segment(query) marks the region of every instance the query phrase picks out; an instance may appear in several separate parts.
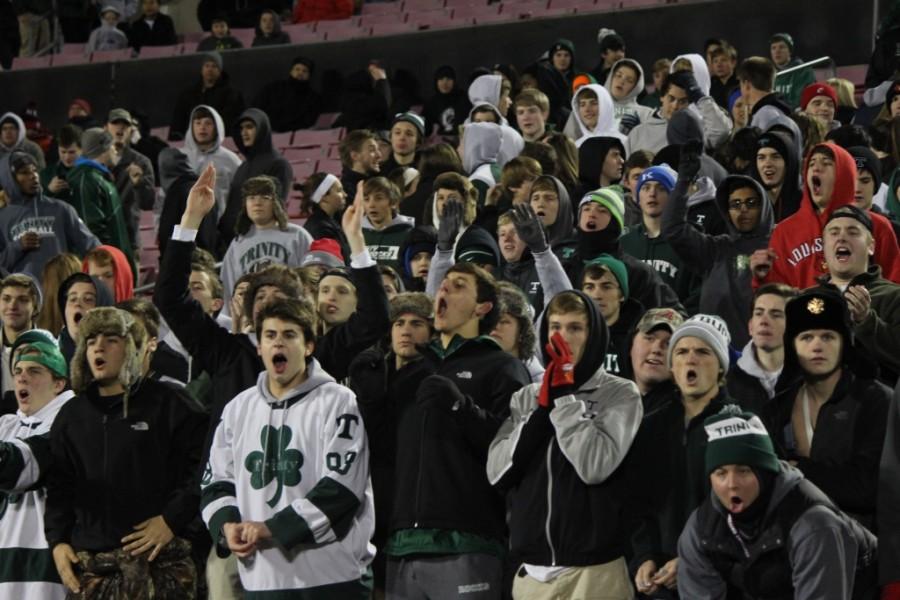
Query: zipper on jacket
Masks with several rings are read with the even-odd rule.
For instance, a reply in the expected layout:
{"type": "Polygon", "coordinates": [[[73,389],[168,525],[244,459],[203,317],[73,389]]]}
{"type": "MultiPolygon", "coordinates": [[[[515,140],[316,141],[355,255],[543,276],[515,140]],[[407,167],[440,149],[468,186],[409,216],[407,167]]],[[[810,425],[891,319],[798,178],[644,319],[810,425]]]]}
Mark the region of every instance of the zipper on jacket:
{"type": "MultiPolygon", "coordinates": [[[[108,428],[108,415],[104,414],[102,419],[103,431],[103,478],[107,483],[110,479],[109,478],[108,451],[109,451],[108,444],[109,433],[108,428]]],[[[108,490],[104,495],[104,502],[106,515],[112,515],[110,496],[108,490]]]]}
{"type": "Polygon", "coordinates": [[[548,445],[547,456],[547,472],[548,476],[547,497],[547,517],[545,525],[545,531],[551,555],[551,566],[556,566],[556,558],[555,549],[551,537],[552,498],[552,486],[553,482],[551,466],[551,459],[553,443],[548,445]]]}
{"type": "Polygon", "coordinates": [[[418,464],[416,483],[416,494],[414,510],[414,522],[413,527],[418,528],[419,524],[418,522],[421,493],[422,475],[422,467],[425,445],[425,438],[428,410],[426,409],[423,414],[420,438],[420,446],[418,464]]]}

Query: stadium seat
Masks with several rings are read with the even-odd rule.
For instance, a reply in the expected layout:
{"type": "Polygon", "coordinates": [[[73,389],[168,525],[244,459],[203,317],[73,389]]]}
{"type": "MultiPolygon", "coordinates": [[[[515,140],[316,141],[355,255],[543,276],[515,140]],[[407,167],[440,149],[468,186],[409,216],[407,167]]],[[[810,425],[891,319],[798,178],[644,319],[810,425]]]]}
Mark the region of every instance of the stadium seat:
{"type": "Polygon", "coordinates": [[[283,157],[290,162],[295,162],[314,161],[324,157],[323,147],[319,145],[314,146],[298,148],[297,147],[285,148],[282,152],[283,157]]]}
{"type": "Polygon", "coordinates": [[[252,28],[233,28],[230,30],[232,36],[241,41],[245,48],[251,48],[253,40],[255,36],[255,30],[252,28]]]}
{"type": "Polygon", "coordinates": [[[372,15],[363,15],[360,20],[361,25],[365,27],[371,27],[377,25],[403,23],[407,21],[407,13],[395,12],[391,13],[380,13],[372,15]]]}
{"type": "Polygon", "coordinates": [[[418,30],[418,25],[414,23],[402,22],[397,22],[393,23],[384,23],[373,25],[371,29],[371,34],[373,37],[394,35],[414,32],[418,30]]]}
{"type": "Polygon", "coordinates": [[[272,141],[273,146],[279,149],[289,147],[291,144],[291,139],[293,136],[293,131],[277,133],[273,132],[271,135],[272,141]]]}
{"type": "Polygon", "coordinates": [[[89,57],[82,54],[57,54],[52,56],[51,63],[52,66],[67,66],[85,64],[89,63],[89,57]]]}
{"type": "Polygon", "coordinates": [[[403,5],[403,10],[409,12],[424,10],[431,10],[445,7],[445,0],[404,0],[403,5]]]}
{"type": "Polygon", "coordinates": [[[181,54],[192,54],[197,51],[198,43],[196,42],[185,42],[182,46],[181,54]]]}
{"type": "Polygon", "coordinates": [[[317,164],[317,160],[290,160],[290,161],[293,172],[293,177],[294,181],[301,183],[305,181],[309,176],[316,172],[317,164]]]}
{"type": "Polygon", "coordinates": [[[48,67],[50,66],[51,57],[49,54],[45,56],[21,58],[23,57],[13,57],[12,70],[27,69],[32,69],[48,67]]]}
{"type": "Polygon", "coordinates": [[[588,0],[584,1],[580,0],[550,0],[548,7],[548,11],[554,13],[567,12],[574,13],[582,9],[590,9],[594,8],[596,4],[596,0],[588,0]]]}
{"type": "MultiPolygon", "coordinates": [[[[235,152],[239,152],[237,145],[232,137],[227,137],[222,141],[222,146],[231,150],[235,152]]],[[[171,146],[171,141],[170,144],[171,146]]]]}
{"type": "Polygon", "coordinates": [[[181,45],[171,45],[169,46],[146,46],[141,49],[139,56],[139,58],[166,58],[180,54],[182,47],[181,45]]]}
{"type": "Polygon", "coordinates": [[[296,130],[291,145],[295,147],[321,146],[331,144],[335,144],[339,142],[343,135],[343,129],[339,128],[316,130],[312,129],[296,130]]]}
{"type": "Polygon", "coordinates": [[[282,30],[290,35],[292,43],[296,44],[307,43],[312,43],[324,40],[324,33],[316,32],[315,23],[301,23],[303,24],[288,25],[284,26],[282,30]]]}
{"type": "Polygon", "coordinates": [[[81,43],[63,43],[60,54],[67,55],[84,55],[85,51],[85,44],[81,43]]]}
{"type": "Polygon", "coordinates": [[[408,14],[408,21],[416,24],[420,30],[426,30],[450,28],[456,27],[462,25],[453,18],[452,9],[440,9],[436,11],[432,10],[408,14]]]}
{"type": "Polygon", "coordinates": [[[314,130],[330,129],[332,125],[335,121],[340,115],[340,113],[321,113],[317,119],[313,127],[314,130]]]}
{"type": "Polygon", "coordinates": [[[371,3],[373,2],[364,3],[361,9],[361,15],[365,16],[380,15],[395,15],[400,12],[403,4],[402,2],[397,1],[395,2],[383,2],[371,3]]]}
{"type": "Polygon", "coordinates": [[[325,172],[340,176],[343,168],[340,159],[323,159],[318,162],[317,167],[317,172],[325,172]]]}
{"type": "Polygon", "coordinates": [[[471,24],[475,22],[476,18],[483,19],[489,19],[495,15],[499,15],[500,5],[496,5],[486,6],[482,4],[466,4],[462,5],[458,5],[453,8],[453,20],[467,24],[471,24]]]}
{"type": "Polygon", "coordinates": [[[165,141],[168,137],[169,130],[169,126],[161,126],[159,127],[155,127],[151,129],[151,135],[155,136],[165,141]]]}
{"type": "Polygon", "coordinates": [[[91,63],[110,62],[116,62],[130,60],[132,53],[132,49],[130,48],[119,50],[99,51],[91,53],[91,63]]]}
{"type": "Polygon", "coordinates": [[[511,2],[504,2],[501,13],[508,15],[511,19],[520,18],[537,18],[545,15],[548,7],[548,0],[527,0],[520,2],[513,1],[511,2]]]}

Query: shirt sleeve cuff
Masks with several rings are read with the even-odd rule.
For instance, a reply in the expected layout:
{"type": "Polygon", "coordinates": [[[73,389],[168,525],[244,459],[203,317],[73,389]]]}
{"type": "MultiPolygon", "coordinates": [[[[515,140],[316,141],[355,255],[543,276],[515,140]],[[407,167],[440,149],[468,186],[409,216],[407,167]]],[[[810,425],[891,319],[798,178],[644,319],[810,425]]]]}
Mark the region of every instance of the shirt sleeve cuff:
{"type": "Polygon", "coordinates": [[[369,255],[368,249],[364,249],[361,253],[351,256],[351,261],[350,266],[354,269],[362,269],[374,266],[378,263],[369,255]]]}
{"type": "Polygon", "coordinates": [[[191,242],[195,241],[198,233],[197,229],[182,228],[180,225],[175,225],[173,231],[171,239],[175,241],[191,242]]]}

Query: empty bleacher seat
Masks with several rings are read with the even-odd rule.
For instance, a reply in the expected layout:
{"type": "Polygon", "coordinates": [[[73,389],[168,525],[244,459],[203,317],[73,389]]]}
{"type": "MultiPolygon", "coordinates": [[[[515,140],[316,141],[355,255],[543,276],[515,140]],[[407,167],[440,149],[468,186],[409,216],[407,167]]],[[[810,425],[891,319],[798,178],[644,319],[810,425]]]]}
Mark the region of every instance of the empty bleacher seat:
{"type": "Polygon", "coordinates": [[[130,60],[132,51],[131,47],[125,49],[117,50],[99,51],[93,52],[91,56],[91,63],[110,62],[114,62],[130,60]]]}
{"type": "Polygon", "coordinates": [[[298,162],[316,160],[325,156],[322,146],[318,145],[314,146],[299,148],[285,148],[282,152],[283,157],[290,162],[298,162]]]}
{"type": "Polygon", "coordinates": [[[253,40],[255,36],[255,30],[252,28],[232,28],[230,31],[231,35],[237,39],[243,44],[245,48],[251,48],[253,40]]]}
{"type": "Polygon", "coordinates": [[[397,1],[395,2],[384,2],[372,3],[370,2],[364,3],[361,9],[361,15],[365,16],[374,15],[395,15],[402,11],[401,10],[402,2],[397,1]]]}
{"type": "Polygon", "coordinates": [[[334,129],[316,130],[312,129],[296,130],[291,145],[296,147],[321,146],[336,143],[338,143],[343,136],[343,130],[339,128],[332,128],[334,129]]]}
{"type": "Polygon", "coordinates": [[[340,159],[323,159],[318,162],[317,167],[317,172],[325,172],[340,176],[342,169],[342,165],[340,159]]]}
{"type": "Polygon", "coordinates": [[[291,165],[293,172],[293,178],[295,182],[302,183],[310,176],[317,171],[317,165],[318,161],[314,160],[290,160],[291,165]]]}
{"type": "Polygon", "coordinates": [[[165,58],[175,56],[180,53],[182,49],[182,45],[170,45],[168,46],[144,46],[139,53],[139,58],[165,58]]]}
{"type": "Polygon", "coordinates": [[[52,66],[67,66],[85,64],[89,62],[89,57],[82,54],[57,54],[52,56],[51,63],[52,66]]]}
{"type": "Polygon", "coordinates": [[[273,132],[271,135],[272,143],[274,147],[279,149],[289,147],[293,136],[293,131],[285,132],[277,133],[273,132]]]}
{"type": "Polygon", "coordinates": [[[50,62],[51,58],[49,54],[45,56],[35,57],[13,57],[12,70],[42,68],[50,66],[50,62]]]}
{"type": "Polygon", "coordinates": [[[393,23],[383,23],[372,25],[371,30],[371,36],[384,36],[407,33],[418,31],[418,25],[414,23],[402,22],[397,22],[393,23]]]}

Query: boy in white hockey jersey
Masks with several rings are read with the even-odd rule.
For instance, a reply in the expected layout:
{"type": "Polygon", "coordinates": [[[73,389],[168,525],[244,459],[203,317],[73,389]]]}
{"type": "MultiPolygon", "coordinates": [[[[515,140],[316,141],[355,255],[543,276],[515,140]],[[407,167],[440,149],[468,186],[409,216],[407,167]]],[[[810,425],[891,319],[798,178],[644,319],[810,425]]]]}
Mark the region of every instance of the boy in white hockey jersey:
{"type": "Polygon", "coordinates": [[[209,461],[202,480],[202,514],[222,557],[233,551],[239,559],[239,574],[248,599],[369,598],[370,591],[363,582],[375,550],[369,542],[374,530],[374,510],[368,472],[368,443],[354,393],[334,381],[313,357],[316,315],[312,306],[302,300],[286,299],[267,305],[255,320],[260,352],[265,368],[255,386],[236,396],[225,408],[213,439],[209,461]]]}
{"type": "Polygon", "coordinates": [[[17,414],[0,417],[0,563],[13,567],[0,569],[0,598],[15,598],[19,600],[60,600],[67,595],[55,568],[44,532],[45,492],[42,483],[49,466],[49,430],[58,411],[75,394],[67,388],[67,364],[52,336],[44,330],[31,330],[20,335],[12,346],[10,364],[18,407],[17,414]]]}

